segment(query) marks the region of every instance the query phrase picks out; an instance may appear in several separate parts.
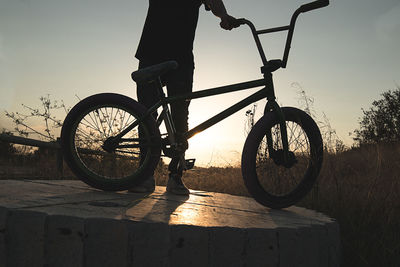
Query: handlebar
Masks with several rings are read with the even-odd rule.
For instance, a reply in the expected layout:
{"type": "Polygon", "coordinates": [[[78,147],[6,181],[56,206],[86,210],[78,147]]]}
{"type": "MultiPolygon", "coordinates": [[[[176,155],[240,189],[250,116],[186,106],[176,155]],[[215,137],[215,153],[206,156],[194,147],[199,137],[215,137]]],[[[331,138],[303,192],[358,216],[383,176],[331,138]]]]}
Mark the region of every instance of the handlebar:
{"type": "Polygon", "coordinates": [[[245,24],[249,26],[252,32],[264,66],[268,64],[268,63],[259,38],[258,35],[268,33],[277,32],[281,31],[288,30],[288,33],[284,53],[283,58],[281,61],[281,67],[285,68],[287,63],[290,47],[294,30],[296,20],[300,13],[304,13],[312,10],[328,6],[329,4],[329,0],[319,0],[302,5],[293,13],[291,20],[290,25],[279,27],[261,30],[257,31],[253,23],[243,18],[237,20],[239,26],[245,24]]]}
{"type": "Polygon", "coordinates": [[[300,5],[299,11],[302,13],[310,11],[316,9],[328,6],[329,4],[329,0],[319,0],[305,4],[301,6],[300,5]]]}

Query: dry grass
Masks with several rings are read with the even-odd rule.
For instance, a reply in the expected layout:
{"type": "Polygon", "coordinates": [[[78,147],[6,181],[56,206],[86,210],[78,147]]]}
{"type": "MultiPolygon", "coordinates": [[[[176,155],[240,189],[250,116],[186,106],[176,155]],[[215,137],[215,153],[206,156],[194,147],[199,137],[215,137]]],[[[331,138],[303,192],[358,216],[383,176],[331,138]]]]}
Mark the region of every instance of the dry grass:
{"type": "MultiPolygon", "coordinates": [[[[226,193],[234,195],[241,195],[248,196],[247,190],[243,182],[240,168],[228,167],[213,167],[205,168],[195,167],[193,170],[187,171],[184,175],[184,183],[191,189],[216,192],[226,193]]],[[[168,177],[167,167],[161,167],[157,170],[155,178],[158,185],[166,185],[168,177]]]]}
{"type": "Polygon", "coordinates": [[[400,144],[392,144],[388,145],[376,145],[357,148],[334,155],[325,153],[324,165],[317,185],[301,205],[321,211],[336,219],[340,225],[343,250],[344,266],[400,266],[400,183],[399,179],[400,171],[400,144]]]}
{"type": "Polygon", "coordinates": [[[77,179],[69,169],[64,161],[62,175],[58,172],[57,163],[57,151],[52,149],[43,149],[40,151],[27,146],[19,146],[17,152],[11,155],[3,155],[0,152],[0,179],[46,179],[50,180],[55,179],[77,179]]]}

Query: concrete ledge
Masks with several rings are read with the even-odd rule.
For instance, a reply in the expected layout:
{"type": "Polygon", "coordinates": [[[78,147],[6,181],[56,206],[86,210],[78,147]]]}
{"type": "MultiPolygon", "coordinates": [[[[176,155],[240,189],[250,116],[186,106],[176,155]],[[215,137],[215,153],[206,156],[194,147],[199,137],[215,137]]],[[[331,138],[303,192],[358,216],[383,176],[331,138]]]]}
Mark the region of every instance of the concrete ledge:
{"type": "Polygon", "coordinates": [[[192,190],[190,197],[177,196],[166,194],[164,187],[158,187],[153,194],[134,194],[125,192],[113,193],[95,190],[78,181],[29,181],[1,180],[0,185],[0,266],[178,266],[340,266],[340,244],[338,224],[332,219],[313,211],[297,207],[276,211],[263,207],[250,198],[192,190]]]}

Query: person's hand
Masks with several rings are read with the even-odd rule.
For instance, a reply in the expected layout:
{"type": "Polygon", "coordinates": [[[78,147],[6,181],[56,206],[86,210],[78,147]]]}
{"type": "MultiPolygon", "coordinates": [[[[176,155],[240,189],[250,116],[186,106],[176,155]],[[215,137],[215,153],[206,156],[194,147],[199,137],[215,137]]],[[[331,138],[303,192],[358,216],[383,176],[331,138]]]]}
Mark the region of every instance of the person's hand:
{"type": "Polygon", "coordinates": [[[221,21],[220,24],[221,28],[225,29],[226,30],[231,30],[240,26],[240,25],[239,21],[235,18],[227,14],[228,15],[224,15],[226,16],[221,17],[221,21]]]}

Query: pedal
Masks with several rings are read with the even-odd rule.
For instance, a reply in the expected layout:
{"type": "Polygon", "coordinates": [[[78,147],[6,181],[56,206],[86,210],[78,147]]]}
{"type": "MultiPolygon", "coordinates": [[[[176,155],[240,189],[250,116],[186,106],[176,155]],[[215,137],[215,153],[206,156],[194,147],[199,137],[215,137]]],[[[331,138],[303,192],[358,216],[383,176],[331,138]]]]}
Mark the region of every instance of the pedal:
{"type": "Polygon", "coordinates": [[[186,167],[185,170],[189,170],[193,168],[195,163],[195,159],[186,159],[185,162],[186,167]]]}

